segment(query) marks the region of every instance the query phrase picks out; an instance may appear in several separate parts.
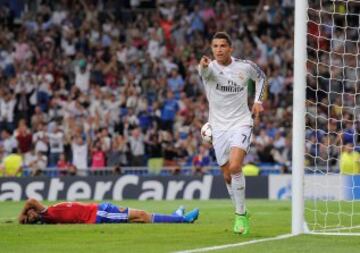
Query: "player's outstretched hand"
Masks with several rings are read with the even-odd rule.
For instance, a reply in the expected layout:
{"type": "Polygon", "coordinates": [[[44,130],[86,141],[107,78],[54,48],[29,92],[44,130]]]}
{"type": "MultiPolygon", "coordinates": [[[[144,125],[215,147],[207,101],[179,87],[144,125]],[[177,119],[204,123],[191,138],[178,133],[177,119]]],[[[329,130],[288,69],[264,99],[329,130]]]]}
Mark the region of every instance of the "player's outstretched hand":
{"type": "Polygon", "coordinates": [[[208,57],[204,55],[204,57],[203,55],[200,61],[200,66],[203,68],[207,68],[211,61],[212,60],[208,57]]]}
{"type": "Polygon", "coordinates": [[[262,103],[255,102],[253,105],[252,109],[252,113],[254,117],[255,123],[255,125],[258,125],[259,121],[259,114],[264,111],[264,109],[262,105],[262,103]]]}

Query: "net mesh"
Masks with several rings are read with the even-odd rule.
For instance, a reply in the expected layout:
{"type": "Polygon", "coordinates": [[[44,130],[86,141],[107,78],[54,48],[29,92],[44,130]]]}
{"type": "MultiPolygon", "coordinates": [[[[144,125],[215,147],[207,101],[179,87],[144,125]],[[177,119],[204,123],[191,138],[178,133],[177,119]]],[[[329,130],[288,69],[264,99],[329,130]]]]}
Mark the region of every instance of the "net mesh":
{"type": "Polygon", "coordinates": [[[304,184],[305,208],[305,220],[311,232],[329,232],[346,233],[360,232],[360,180],[360,149],[360,56],[360,0],[347,1],[343,0],[309,0],[307,27],[307,76],[306,99],[306,164],[304,184]]]}

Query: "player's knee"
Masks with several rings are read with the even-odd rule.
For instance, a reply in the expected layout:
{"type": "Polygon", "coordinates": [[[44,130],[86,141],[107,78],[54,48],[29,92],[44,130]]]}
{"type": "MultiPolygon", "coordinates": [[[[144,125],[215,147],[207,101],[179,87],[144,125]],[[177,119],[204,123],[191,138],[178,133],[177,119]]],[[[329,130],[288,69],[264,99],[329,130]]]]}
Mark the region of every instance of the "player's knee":
{"type": "Polygon", "coordinates": [[[147,212],[143,211],[139,211],[138,214],[140,222],[148,222],[148,216],[149,216],[147,212]]]}
{"type": "Polygon", "coordinates": [[[232,174],[236,174],[241,172],[242,170],[242,166],[238,164],[234,163],[230,163],[229,168],[230,173],[232,174]]]}
{"type": "Polygon", "coordinates": [[[227,184],[231,184],[231,174],[229,173],[224,173],[224,179],[227,184]]]}

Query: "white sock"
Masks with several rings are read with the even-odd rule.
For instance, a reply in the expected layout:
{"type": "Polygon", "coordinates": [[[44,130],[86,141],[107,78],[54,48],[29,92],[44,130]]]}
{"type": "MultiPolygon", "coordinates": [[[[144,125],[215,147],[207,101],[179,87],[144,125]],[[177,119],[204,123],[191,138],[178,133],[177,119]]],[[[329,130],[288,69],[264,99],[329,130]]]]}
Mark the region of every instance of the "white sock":
{"type": "Polygon", "coordinates": [[[226,185],[229,195],[234,206],[235,207],[236,206],[235,203],[234,196],[233,195],[233,191],[231,185],[231,184],[226,183],[226,185]]]}
{"type": "Polygon", "coordinates": [[[233,194],[233,196],[235,204],[235,213],[241,215],[245,213],[245,178],[243,174],[244,173],[239,172],[241,173],[233,174],[231,175],[232,179],[231,182],[231,186],[233,194]]]}

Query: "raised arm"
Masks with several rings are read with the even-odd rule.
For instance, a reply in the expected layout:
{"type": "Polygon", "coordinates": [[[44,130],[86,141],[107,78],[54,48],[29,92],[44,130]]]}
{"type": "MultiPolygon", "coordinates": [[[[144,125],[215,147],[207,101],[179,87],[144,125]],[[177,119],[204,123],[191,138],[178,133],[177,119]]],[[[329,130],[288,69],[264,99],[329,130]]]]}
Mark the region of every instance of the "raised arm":
{"type": "Polygon", "coordinates": [[[85,10],[86,12],[89,11],[89,8],[86,2],[87,1],[81,0],[80,1],[80,2],[82,6],[85,10]]]}

